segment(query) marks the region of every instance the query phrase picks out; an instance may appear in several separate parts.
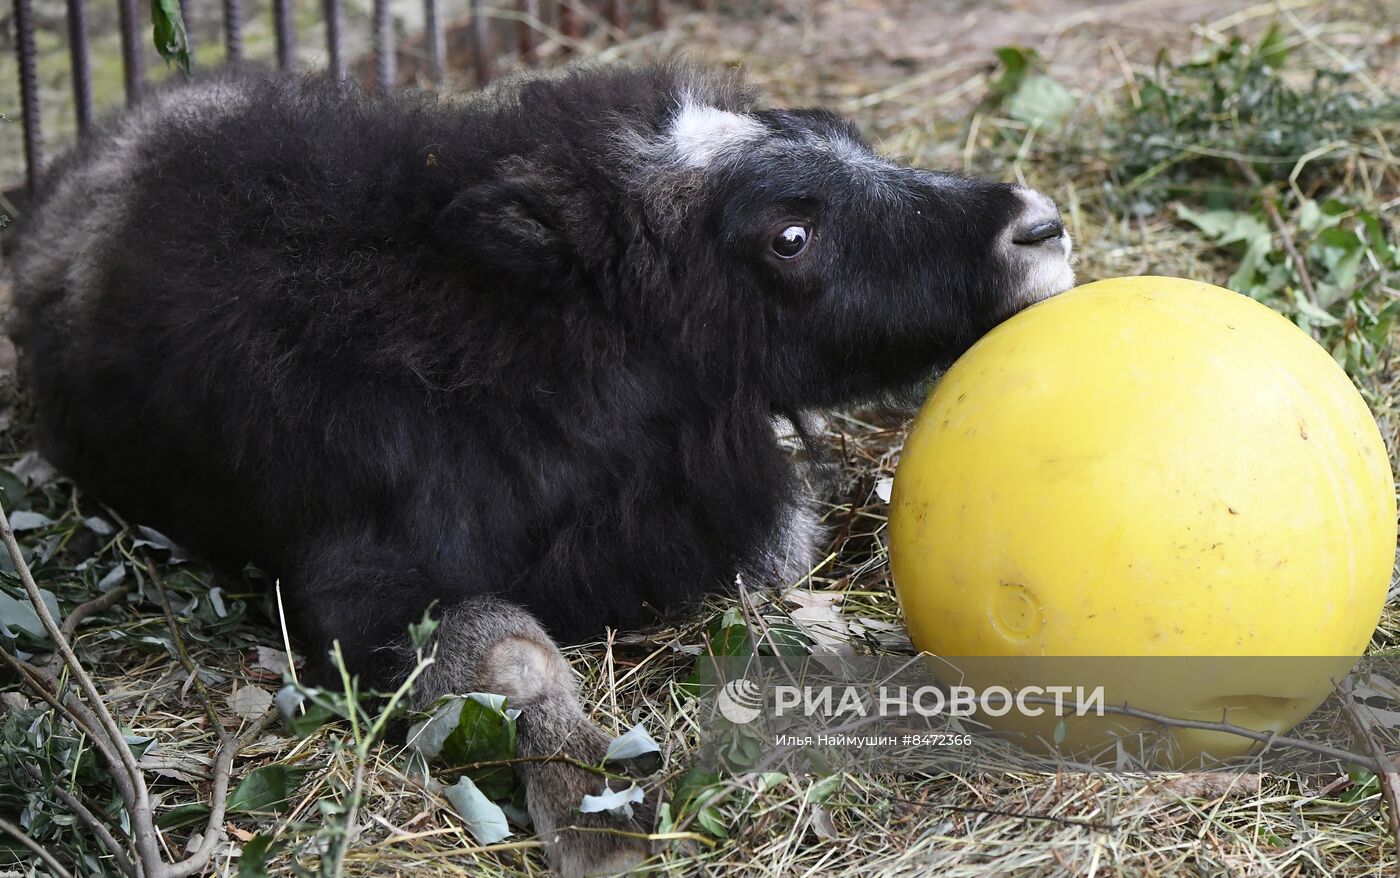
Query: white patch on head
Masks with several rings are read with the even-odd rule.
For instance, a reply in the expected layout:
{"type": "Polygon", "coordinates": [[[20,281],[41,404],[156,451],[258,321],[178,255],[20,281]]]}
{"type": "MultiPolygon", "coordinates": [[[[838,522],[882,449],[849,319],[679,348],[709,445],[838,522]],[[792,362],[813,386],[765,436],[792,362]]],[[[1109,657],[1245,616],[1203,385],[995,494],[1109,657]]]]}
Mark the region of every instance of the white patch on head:
{"type": "Polygon", "coordinates": [[[687,93],[682,99],[679,110],[673,119],[669,133],[669,151],[683,165],[699,168],[706,167],[722,156],[739,152],[752,142],[764,137],[765,129],[758,121],[745,115],[722,110],[698,102],[687,93]]]}

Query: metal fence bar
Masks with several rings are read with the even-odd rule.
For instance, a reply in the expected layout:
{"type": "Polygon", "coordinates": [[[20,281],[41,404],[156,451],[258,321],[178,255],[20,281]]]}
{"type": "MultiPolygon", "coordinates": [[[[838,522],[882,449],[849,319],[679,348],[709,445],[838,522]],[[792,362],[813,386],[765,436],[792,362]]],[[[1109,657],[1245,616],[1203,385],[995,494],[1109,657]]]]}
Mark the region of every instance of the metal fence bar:
{"type": "Polygon", "coordinates": [[[329,72],[335,80],[340,81],[346,78],[347,72],[342,43],[342,32],[343,16],[341,0],[323,0],[323,14],[325,21],[329,72]]]}
{"type": "Polygon", "coordinates": [[[14,0],[14,14],[17,37],[17,58],[23,128],[23,143],[26,165],[26,184],[31,193],[37,190],[42,176],[42,139],[36,65],[36,52],[31,0],[14,0]]]}
{"type": "Polygon", "coordinates": [[[374,39],[377,81],[380,88],[386,92],[395,86],[397,77],[396,64],[396,49],[393,28],[393,22],[389,7],[389,0],[374,0],[374,39]]]}
{"type": "Polygon", "coordinates": [[[490,82],[493,74],[493,64],[490,28],[490,19],[486,16],[485,0],[472,0],[471,11],[473,42],[473,62],[477,84],[483,86],[490,82]]]}
{"type": "Polygon", "coordinates": [[[85,8],[83,0],[67,0],[67,19],[69,48],[75,116],[79,134],[85,133],[92,123],[93,105],[85,8]]]}
{"type": "Polygon", "coordinates": [[[540,8],[538,0],[519,0],[518,5],[520,17],[517,23],[517,31],[519,50],[523,63],[533,67],[538,61],[538,24],[540,20],[540,8]]]}
{"type": "MultiPolygon", "coordinates": [[[[19,71],[26,183],[31,190],[39,185],[44,168],[33,0],[12,0],[17,34],[16,58],[19,71]]],[[[589,0],[517,0],[517,36],[521,60],[529,66],[538,63],[542,23],[553,23],[566,42],[566,53],[583,35],[589,0]]],[[[65,0],[74,109],[79,135],[93,125],[94,97],[85,0],[65,0]]],[[[130,105],[140,102],[145,85],[145,41],[148,33],[140,15],[141,0],[116,0],[126,101],[130,105]]],[[[396,39],[388,0],[374,0],[375,79],[387,91],[397,86],[396,39]]],[[[494,76],[493,22],[486,0],[469,0],[474,75],[479,86],[488,84],[494,76]]],[[[440,83],[446,73],[447,57],[442,0],[424,0],[426,49],[429,78],[440,83]]],[[[338,80],[348,77],[348,60],[345,54],[343,0],[322,0],[330,74],[338,80]]],[[[295,23],[292,16],[292,0],[271,0],[276,38],[277,63],[283,69],[295,67],[295,23]]],[[[221,0],[227,63],[238,64],[244,59],[242,0],[221,0]]],[[[631,22],[629,0],[600,1],[609,28],[625,32],[631,22]]],[[[668,27],[671,0],[649,0],[650,22],[657,28],[668,27]]],[[[195,48],[188,32],[191,0],[178,0],[181,14],[187,23],[188,48],[192,56],[195,48]]],[[[690,0],[694,7],[713,12],[716,0],[690,0]]]]}
{"type": "Polygon", "coordinates": [[[290,0],[273,0],[273,9],[276,38],[277,60],[279,69],[288,70],[295,65],[295,34],[290,5],[290,0]]]}
{"type": "Polygon", "coordinates": [[[142,43],[138,34],[139,16],[136,0],[118,0],[119,19],[125,90],[128,105],[133,105],[140,100],[144,78],[144,63],[141,51],[142,43]]]}
{"type": "Polygon", "coordinates": [[[226,54],[228,63],[240,63],[243,59],[242,27],[241,12],[241,0],[223,0],[226,54]]]}
{"type": "Polygon", "coordinates": [[[429,77],[434,84],[443,81],[446,52],[444,29],[439,13],[438,0],[425,0],[425,39],[427,46],[429,77]]]}

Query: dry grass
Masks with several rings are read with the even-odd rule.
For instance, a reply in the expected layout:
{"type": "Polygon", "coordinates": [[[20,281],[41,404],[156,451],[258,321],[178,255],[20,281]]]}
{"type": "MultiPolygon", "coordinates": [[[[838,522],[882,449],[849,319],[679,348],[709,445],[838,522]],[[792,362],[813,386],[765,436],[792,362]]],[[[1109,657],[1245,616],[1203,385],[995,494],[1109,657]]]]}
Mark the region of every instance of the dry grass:
{"type": "MultiPolygon", "coordinates": [[[[922,13],[916,3],[790,2],[772,17],[681,18],[673,29],[609,49],[604,57],[636,61],[685,54],[708,63],[738,63],[780,103],[827,103],[852,115],[891,153],[921,164],[964,169],[1036,184],[1066,206],[1083,278],[1153,273],[1224,280],[1231,261],[1161,205],[1125,212],[1107,188],[1113,156],[1070,145],[1096,142],[1114,110],[1135,99],[1160,47],[1185,54],[1278,21],[1304,67],[1355,59],[1380,89],[1400,86],[1399,7],[1292,0],[1258,4],[1148,0],[1104,6],[1039,0],[922,13]],[[1011,119],[985,102],[994,48],[1013,43],[1036,47],[1080,101],[1064,131],[1052,135],[1011,119]]],[[[982,773],[961,775],[846,776],[827,798],[808,801],[813,778],[786,778],[761,791],[756,777],[733,778],[718,805],[729,836],[674,846],[656,867],[662,874],[799,876],[1145,875],[1393,875],[1396,854],[1377,793],[1349,802],[1346,781],[1275,776],[1224,786],[1179,778],[1055,773],[982,773]]],[[[907,653],[885,561],[885,505],[875,493],[879,480],[892,475],[903,437],[898,413],[866,410],[832,419],[826,438],[841,467],[824,514],[832,536],[828,557],[802,586],[838,595],[846,618],[873,622],[851,635],[859,651],[907,653]]],[[[81,626],[78,646],[125,723],[158,741],[166,806],[200,800],[216,735],[165,643],[164,621],[156,605],[135,599],[81,626]]],[[[373,749],[344,875],[532,876],[543,871],[535,842],[525,835],[485,849],[475,844],[440,795],[406,775],[396,746],[373,749]]],[[[568,650],[599,724],[618,733],[641,721],[662,745],[669,767],[680,772],[701,731],[694,706],[681,687],[710,622],[737,601],[721,600],[675,629],[628,635],[568,650]]],[[[308,770],[289,810],[277,818],[233,815],[215,864],[217,874],[236,873],[238,842],[265,832],[292,843],[301,862],[314,873],[318,840],[335,821],[357,768],[342,725],[329,725],[302,740],[270,733],[241,754],[234,779],[274,760],[308,770]]],[[[226,727],[240,725],[226,699],[239,687],[275,690],[281,676],[257,666],[257,647],[282,649],[272,604],[255,593],[227,595],[228,616],[212,613],[194,575],[167,574],[182,614],[200,636],[189,644],[226,727]]],[[[1381,145],[1358,141],[1333,174],[1393,210],[1400,198],[1400,175],[1381,145]]],[[[30,541],[37,551],[70,551],[83,532],[70,487],[53,485],[30,495],[59,522],[30,541]]],[[[1380,364],[1359,377],[1396,458],[1400,364],[1389,345],[1380,364]]],[[[92,587],[66,570],[45,582],[69,609],[92,587]]],[[[1400,601],[1394,590],[1374,648],[1400,643],[1400,601]]],[[[14,457],[28,448],[22,404],[7,434],[14,457]]],[[[771,595],[749,595],[749,611],[772,616],[787,612],[771,595]]],[[[91,551],[106,560],[131,550],[127,534],[91,551]]],[[[293,874],[285,849],[271,860],[271,874],[293,874]]],[[[172,829],[166,843],[183,846],[187,829],[172,829]]]]}

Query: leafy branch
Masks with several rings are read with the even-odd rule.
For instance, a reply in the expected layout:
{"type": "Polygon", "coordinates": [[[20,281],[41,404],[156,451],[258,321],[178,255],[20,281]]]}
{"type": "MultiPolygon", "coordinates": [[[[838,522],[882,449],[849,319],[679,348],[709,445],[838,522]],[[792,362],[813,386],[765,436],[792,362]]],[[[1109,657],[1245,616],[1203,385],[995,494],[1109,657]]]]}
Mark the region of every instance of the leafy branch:
{"type": "MultiPolygon", "coordinates": [[[[69,677],[76,682],[82,697],[66,692],[62,681],[6,651],[0,651],[0,659],[20,676],[29,689],[65,717],[92,742],[108,768],[130,820],[134,858],[96,816],[71,795],[59,797],[93,833],[124,874],[152,878],[182,878],[204,871],[221,837],[232,763],[243,742],[231,734],[222,734],[215,755],[210,813],[198,848],[183,860],[168,863],[162,854],[150,794],[137,757],[94,682],[77,657],[64,630],[60,628],[46,604],[19,545],[5,510],[0,506],[0,536],[36,614],[59,656],[69,677]]],[[[38,843],[15,831],[15,827],[0,822],[0,829],[17,835],[22,843],[33,848],[38,843]]],[[[244,737],[257,736],[265,726],[258,722],[244,737]]],[[[47,863],[54,858],[46,850],[39,856],[47,863]]],[[[55,874],[68,874],[59,867],[55,874]]]]}

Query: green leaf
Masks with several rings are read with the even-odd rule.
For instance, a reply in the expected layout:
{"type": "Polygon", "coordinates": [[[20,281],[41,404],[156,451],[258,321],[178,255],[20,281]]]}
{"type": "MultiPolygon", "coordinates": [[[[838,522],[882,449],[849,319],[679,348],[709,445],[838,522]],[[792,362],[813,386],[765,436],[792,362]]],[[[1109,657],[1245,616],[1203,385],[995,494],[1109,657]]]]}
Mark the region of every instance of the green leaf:
{"type": "Polygon", "coordinates": [[[675,808],[673,812],[679,815],[689,812],[694,806],[702,804],[721,790],[719,774],[696,766],[688,770],[677,786],[674,797],[675,808]]]}
{"type": "Polygon", "coordinates": [[[209,806],[197,802],[179,805],[159,814],[156,819],[157,825],[164,829],[176,829],[206,821],[210,811],[209,806]]]}
{"type": "Polygon", "coordinates": [[[1267,267],[1267,257],[1272,248],[1272,238],[1266,234],[1250,240],[1239,266],[1227,281],[1227,288],[1258,298],[1261,291],[1257,289],[1255,281],[1261,270],[1267,267]]]}
{"type": "MultiPolygon", "coordinates": [[[[13,641],[21,631],[37,640],[47,640],[47,633],[34,607],[27,598],[15,598],[0,591],[0,633],[13,641]]],[[[46,589],[40,589],[40,595],[55,622],[62,622],[56,597],[46,589]]]]}
{"type": "Polygon", "coordinates": [[[1352,786],[1338,797],[1342,802],[1356,803],[1378,794],[1380,790],[1379,777],[1372,772],[1364,769],[1353,769],[1347,773],[1352,781],[1352,786]]]}
{"type": "Polygon", "coordinates": [[[273,836],[260,834],[255,836],[243,845],[238,863],[237,878],[268,878],[267,865],[267,860],[281,844],[273,845],[273,836]]]}
{"type": "Polygon", "coordinates": [[[812,803],[824,801],[841,786],[843,778],[841,774],[835,774],[816,781],[806,790],[805,801],[812,803]]]}
{"type": "Polygon", "coordinates": [[[728,838],[728,831],[718,810],[712,806],[706,806],[700,810],[696,816],[696,821],[711,835],[721,838],[728,838]]]}
{"type": "Polygon", "coordinates": [[[1254,214],[1231,210],[1196,211],[1179,202],[1175,207],[1178,218],[1193,225],[1216,243],[1223,246],[1243,242],[1248,245],[1261,241],[1271,241],[1272,234],[1269,226],[1262,218],[1254,214]]]}
{"type": "MultiPolygon", "coordinates": [[[[437,758],[451,766],[464,766],[479,762],[496,762],[515,758],[515,717],[519,717],[519,710],[506,709],[504,697],[481,692],[472,692],[465,696],[453,696],[420,731],[427,737],[428,752],[433,748],[433,740],[447,727],[437,758]]],[[[468,769],[468,774],[483,793],[499,801],[512,796],[519,783],[511,766],[485,766],[468,769]]]]}
{"type": "Polygon", "coordinates": [[[1287,58],[1288,50],[1281,30],[1276,23],[1271,23],[1256,49],[1256,54],[1263,62],[1276,70],[1283,66],[1287,58]]]}
{"type": "Polygon", "coordinates": [[[274,703],[286,727],[299,738],[305,738],[327,723],[337,718],[339,714],[328,705],[322,702],[321,690],[289,683],[281,688],[274,697],[274,703]]]}
{"type": "Polygon", "coordinates": [[[504,811],[477,787],[469,777],[462,776],[456,784],[445,789],[444,794],[455,811],[462,819],[468,831],[481,845],[495,844],[511,835],[504,811]]]}
{"type": "Polygon", "coordinates": [[[1299,209],[1297,222],[1300,229],[1306,232],[1312,232],[1320,228],[1327,218],[1316,201],[1312,199],[1304,199],[1299,209]]]}
{"type": "Polygon", "coordinates": [[[1044,74],[1036,74],[1026,78],[1006,103],[1007,114],[1013,119],[1030,124],[1038,124],[1057,128],[1075,109],[1077,101],[1073,94],[1058,81],[1044,74]]]}
{"type": "Polygon", "coordinates": [[[1354,286],[1361,261],[1365,254],[1365,241],[1353,232],[1338,228],[1328,228],[1319,233],[1314,253],[1325,268],[1328,279],[1332,283],[1349,292],[1354,286]]]}
{"type": "Polygon", "coordinates": [[[1019,89],[1028,73],[1039,66],[1040,60],[1036,50],[1014,46],[1007,46],[996,49],[995,53],[1000,63],[999,73],[990,81],[989,88],[993,95],[1003,99],[1013,94],[1019,89]]]}
{"type": "Polygon", "coordinates": [[[1391,244],[1387,238],[1384,227],[1379,218],[1374,213],[1360,213],[1357,217],[1366,231],[1368,243],[1381,263],[1396,268],[1400,268],[1400,248],[1391,244]]]}
{"type": "Polygon", "coordinates": [[[813,640],[796,625],[779,622],[770,625],[758,644],[759,650],[765,654],[772,654],[786,656],[808,656],[812,650],[813,640]]]}
{"type": "Polygon", "coordinates": [[[277,813],[284,809],[309,769],[279,764],[271,764],[257,768],[243,779],[228,800],[227,810],[236,813],[277,813]]]}
{"type": "Polygon", "coordinates": [[[1329,313],[1314,305],[1300,293],[1296,293],[1294,303],[1300,315],[1304,316],[1310,323],[1320,326],[1336,326],[1341,324],[1340,320],[1329,313]]]}
{"type": "Polygon", "coordinates": [[[151,0],[151,13],[153,24],[153,41],[156,49],[162,58],[169,64],[173,64],[188,76],[191,68],[188,39],[178,0],[151,0]]]}
{"type": "Polygon", "coordinates": [[[408,627],[411,642],[416,649],[423,649],[428,643],[440,623],[430,615],[434,604],[430,604],[424,611],[421,621],[417,623],[412,623],[408,627]]]}
{"type": "Polygon", "coordinates": [[[731,608],[725,612],[717,622],[710,627],[711,656],[748,656],[754,654],[753,640],[748,626],[739,612],[731,608]]]}

